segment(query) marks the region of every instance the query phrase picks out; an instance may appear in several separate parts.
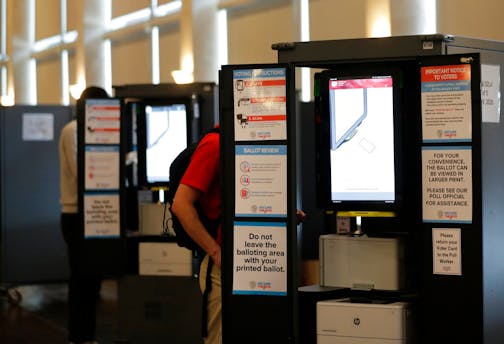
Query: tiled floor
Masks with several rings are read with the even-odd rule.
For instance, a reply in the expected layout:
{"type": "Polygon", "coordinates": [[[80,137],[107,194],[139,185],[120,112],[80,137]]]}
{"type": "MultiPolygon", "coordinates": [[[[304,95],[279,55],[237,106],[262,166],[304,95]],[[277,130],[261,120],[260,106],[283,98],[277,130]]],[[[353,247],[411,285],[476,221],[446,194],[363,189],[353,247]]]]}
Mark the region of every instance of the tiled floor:
{"type": "MultiPolygon", "coordinates": [[[[67,343],[66,321],[67,317],[67,288],[65,283],[49,283],[45,284],[14,286],[10,290],[17,290],[22,296],[21,302],[17,305],[10,304],[5,294],[0,294],[0,343],[5,344],[62,344],[67,343]]],[[[117,336],[117,283],[113,280],[106,280],[102,283],[101,298],[97,305],[97,339],[100,344],[112,344],[120,342],[117,336]]]]}

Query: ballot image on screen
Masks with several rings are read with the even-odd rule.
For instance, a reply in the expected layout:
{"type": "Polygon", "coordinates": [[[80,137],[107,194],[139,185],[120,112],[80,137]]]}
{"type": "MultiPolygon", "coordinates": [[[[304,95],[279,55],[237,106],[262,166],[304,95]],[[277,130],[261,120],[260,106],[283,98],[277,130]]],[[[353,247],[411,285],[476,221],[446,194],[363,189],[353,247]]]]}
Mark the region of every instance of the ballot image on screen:
{"type": "Polygon", "coordinates": [[[169,168],[172,162],[176,157],[187,145],[188,140],[187,135],[187,121],[186,106],[183,104],[172,104],[174,105],[152,106],[146,106],[145,110],[146,120],[146,177],[148,183],[167,183],[169,180],[169,168]]]}
{"type": "Polygon", "coordinates": [[[378,201],[393,202],[395,198],[394,130],[393,87],[393,81],[391,76],[376,76],[354,78],[329,78],[330,149],[331,177],[331,198],[333,202],[354,201],[378,201]]]}

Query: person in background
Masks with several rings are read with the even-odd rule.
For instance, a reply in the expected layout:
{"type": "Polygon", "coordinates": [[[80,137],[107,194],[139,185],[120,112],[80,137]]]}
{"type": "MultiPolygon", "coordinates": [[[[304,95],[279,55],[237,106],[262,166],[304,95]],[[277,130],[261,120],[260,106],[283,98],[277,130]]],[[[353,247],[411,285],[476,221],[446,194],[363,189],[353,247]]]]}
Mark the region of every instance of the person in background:
{"type": "MultiPolygon", "coordinates": [[[[61,228],[64,240],[67,246],[70,274],[68,284],[68,338],[70,343],[95,343],[96,315],[96,303],[99,297],[102,276],[91,269],[86,263],[88,254],[86,250],[83,226],[79,223],[78,208],[78,179],[77,156],[77,120],[74,118],[62,128],[59,140],[60,172],[60,178],[61,228]]],[[[86,99],[107,98],[110,97],[105,90],[94,85],[85,89],[79,98],[78,103],[86,99]]],[[[77,106],[77,116],[83,116],[83,107],[77,106]]]]}

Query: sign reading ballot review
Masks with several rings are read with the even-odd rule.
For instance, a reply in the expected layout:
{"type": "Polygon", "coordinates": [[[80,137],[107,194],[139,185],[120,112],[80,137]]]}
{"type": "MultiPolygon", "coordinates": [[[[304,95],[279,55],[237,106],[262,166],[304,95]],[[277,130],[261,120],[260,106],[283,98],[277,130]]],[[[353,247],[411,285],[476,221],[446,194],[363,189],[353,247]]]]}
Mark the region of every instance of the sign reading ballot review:
{"type": "Polygon", "coordinates": [[[284,145],[239,145],[235,147],[236,154],[235,177],[235,188],[236,192],[235,201],[235,210],[236,216],[267,217],[281,217],[286,216],[287,211],[286,207],[287,201],[287,147],[284,145]]]}

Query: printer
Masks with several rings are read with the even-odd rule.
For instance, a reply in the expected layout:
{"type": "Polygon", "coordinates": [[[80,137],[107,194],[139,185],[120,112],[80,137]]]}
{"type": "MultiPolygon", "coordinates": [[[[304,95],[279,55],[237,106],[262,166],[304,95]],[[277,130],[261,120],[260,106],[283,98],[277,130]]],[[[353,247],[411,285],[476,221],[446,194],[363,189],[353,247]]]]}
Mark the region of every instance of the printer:
{"type": "Polygon", "coordinates": [[[316,302],[316,320],[317,344],[411,344],[413,339],[411,310],[408,303],[358,298],[344,298],[316,302]]]}

